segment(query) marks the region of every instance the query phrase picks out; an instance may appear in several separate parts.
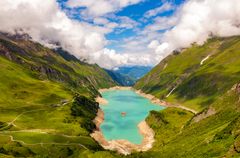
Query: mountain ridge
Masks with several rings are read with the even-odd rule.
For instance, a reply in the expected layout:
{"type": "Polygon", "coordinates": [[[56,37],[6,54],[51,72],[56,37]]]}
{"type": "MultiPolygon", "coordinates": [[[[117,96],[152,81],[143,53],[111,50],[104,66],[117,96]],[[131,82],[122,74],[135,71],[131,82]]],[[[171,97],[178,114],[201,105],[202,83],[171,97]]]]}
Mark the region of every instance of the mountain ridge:
{"type": "Polygon", "coordinates": [[[3,34],[0,37],[0,108],[1,113],[0,120],[0,157],[36,157],[37,155],[43,157],[65,157],[84,154],[86,152],[101,151],[104,153],[103,149],[90,137],[90,133],[96,128],[92,121],[95,117],[99,106],[94,99],[97,96],[101,95],[98,91],[99,88],[108,88],[117,85],[106,72],[97,65],[91,65],[78,60],[67,52],[62,50],[52,50],[30,40],[24,36],[11,36],[3,34]]]}
{"type": "Polygon", "coordinates": [[[142,77],[151,70],[152,67],[148,66],[122,66],[124,67],[120,67],[115,70],[106,70],[107,72],[119,85],[124,86],[133,86],[137,81],[139,79],[142,77]]]}
{"type": "Polygon", "coordinates": [[[240,95],[238,86],[240,82],[240,51],[240,36],[235,36],[226,38],[219,38],[217,37],[210,39],[201,46],[194,44],[189,48],[177,54],[175,53],[167,57],[162,61],[151,71],[136,83],[135,88],[141,90],[146,93],[152,94],[159,99],[172,103],[192,108],[199,112],[195,115],[189,114],[188,112],[175,108],[168,108],[160,112],[151,112],[146,121],[155,132],[156,141],[153,148],[148,152],[141,154],[135,154],[131,157],[157,157],[156,155],[166,157],[239,157],[239,132],[236,131],[240,128],[239,117],[240,116],[239,101],[240,95]]]}

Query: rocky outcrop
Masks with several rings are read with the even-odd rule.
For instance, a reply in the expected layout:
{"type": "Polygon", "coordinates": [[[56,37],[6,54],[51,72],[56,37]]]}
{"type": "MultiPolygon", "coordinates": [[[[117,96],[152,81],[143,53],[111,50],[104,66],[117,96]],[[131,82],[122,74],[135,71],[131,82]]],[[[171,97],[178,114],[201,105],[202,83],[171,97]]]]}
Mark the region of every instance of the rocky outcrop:
{"type": "Polygon", "coordinates": [[[237,93],[240,93],[240,83],[236,84],[236,85],[235,89],[237,93]]]}
{"type": "Polygon", "coordinates": [[[193,116],[192,123],[196,123],[202,120],[215,114],[216,112],[216,110],[212,107],[210,107],[206,110],[205,110],[199,114],[194,117],[193,116]]]}

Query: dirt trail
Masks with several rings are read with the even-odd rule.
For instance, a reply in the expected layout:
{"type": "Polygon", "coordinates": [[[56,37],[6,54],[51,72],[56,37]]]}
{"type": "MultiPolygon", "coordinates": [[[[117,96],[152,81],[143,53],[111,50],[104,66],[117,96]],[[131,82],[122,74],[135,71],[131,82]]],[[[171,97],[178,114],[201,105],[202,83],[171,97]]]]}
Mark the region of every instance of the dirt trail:
{"type": "Polygon", "coordinates": [[[8,122],[8,126],[7,127],[11,126],[11,125],[15,127],[16,127],[18,126],[13,123],[23,115],[27,113],[29,113],[37,111],[42,111],[46,109],[39,109],[37,110],[32,110],[23,112],[18,115],[17,116],[15,119],[10,122],[8,122]]]}
{"type": "Polygon", "coordinates": [[[77,145],[83,147],[83,148],[88,150],[89,149],[85,146],[79,143],[41,143],[43,142],[39,143],[25,143],[24,141],[20,140],[15,140],[13,136],[11,135],[9,136],[11,141],[13,142],[17,142],[22,144],[25,145],[31,146],[40,145],[42,146],[47,145],[55,145],[66,146],[77,145]]]}
{"type": "MultiPolygon", "coordinates": [[[[24,130],[10,131],[0,131],[0,135],[5,136],[9,136],[11,141],[13,142],[17,142],[22,144],[25,145],[33,146],[37,145],[41,145],[43,147],[45,145],[55,145],[66,146],[77,145],[83,147],[85,149],[90,150],[87,147],[82,144],[78,143],[54,143],[56,142],[48,143],[27,143],[21,140],[15,140],[13,136],[8,134],[13,133],[20,133],[24,132],[28,133],[34,133],[47,134],[59,136],[70,138],[81,137],[85,137],[83,136],[71,136],[63,134],[52,134],[47,132],[49,132],[56,131],[53,129],[22,129],[24,130]]],[[[39,111],[43,111],[47,109],[38,109],[36,110],[32,110],[23,112],[16,116],[12,121],[7,123],[8,125],[6,127],[12,126],[16,127],[18,126],[13,123],[15,122],[22,116],[27,113],[37,112],[39,111]]],[[[65,105],[69,103],[68,101],[67,103],[63,103],[62,105],[65,105]]]]}

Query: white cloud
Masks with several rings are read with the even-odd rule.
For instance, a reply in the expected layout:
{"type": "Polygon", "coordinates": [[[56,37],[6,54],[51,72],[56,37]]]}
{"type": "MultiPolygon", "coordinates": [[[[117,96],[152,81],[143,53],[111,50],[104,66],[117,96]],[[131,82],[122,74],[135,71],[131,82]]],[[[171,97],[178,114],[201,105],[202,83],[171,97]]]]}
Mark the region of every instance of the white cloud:
{"type": "Polygon", "coordinates": [[[203,44],[210,36],[210,35],[214,35],[223,37],[236,35],[240,35],[240,5],[239,0],[189,0],[181,7],[177,13],[178,20],[177,21],[176,26],[171,29],[165,33],[162,39],[162,43],[154,49],[156,54],[160,55],[160,56],[164,57],[171,53],[174,49],[183,48],[191,46],[191,44],[195,42],[199,44],[203,44]]]}
{"type": "Polygon", "coordinates": [[[134,20],[126,16],[119,16],[115,18],[118,20],[119,26],[118,25],[119,28],[130,29],[137,27],[138,23],[134,20]]]}
{"type": "Polygon", "coordinates": [[[100,66],[109,69],[113,69],[122,66],[142,65],[150,65],[152,64],[152,60],[150,54],[142,54],[126,53],[120,54],[115,52],[117,51],[114,50],[105,48],[105,49],[102,50],[98,52],[91,54],[91,59],[93,64],[95,62],[100,63],[100,66]]]}
{"type": "Polygon", "coordinates": [[[151,24],[147,25],[143,31],[143,33],[154,32],[160,31],[161,30],[165,30],[169,29],[177,24],[178,18],[174,16],[172,17],[167,17],[163,16],[165,17],[156,17],[154,20],[153,24],[151,24]]]}
{"type": "Polygon", "coordinates": [[[156,49],[160,44],[159,41],[155,40],[151,41],[151,42],[148,46],[148,48],[152,49],[156,49]]]}
{"type": "Polygon", "coordinates": [[[99,17],[95,17],[97,18],[93,18],[95,19],[93,20],[95,24],[105,24],[105,25],[109,23],[110,23],[108,19],[107,18],[99,17]]]}
{"type": "Polygon", "coordinates": [[[142,1],[143,0],[69,0],[67,3],[69,7],[75,8],[80,7],[85,7],[82,12],[82,15],[95,17],[102,16],[106,14],[114,12],[120,10],[125,7],[131,5],[136,4],[142,1]]]}
{"type": "Polygon", "coordinates": [[[0,31],[12,33],[21,32],[29,34],[33,40],[41,43],[47,46],[53,45],[55,43],[59,43],[66,50],[77,57],[86,59],[92,63],[96,63],[106,68],[112,68],[118,65],[119,66],[127,64],[131,62],[131,56],[124,54],[119,54],[112,50],[106,49],[104,48],[108,41],[105,38],[105,34],[109,32],[108,27],[111,29],[117,27],[128,28],[132,28],[135,22],[130,19],[126,17],[120,17],[120,27],[118,23],[111,22],[104,18],[96,18],[94,22],[98,24],[102,24],[108,26],[105,28],[101,27],[97,27],[84,22],[81,22],[69,19],[66,15],[58,6],[57,2],[54,0],[50,0],[42,2],[42,0],[13,0],[1,0],[0,3],[0,31]]]}
{"type": "Polygon", "coordinates": [[[1,0],[0,3],[0,31],[13,33],[17,30],[22,30],[22,32],[28,33],[34,40],[46,45],[57,42],[61,44],[62,47],[70,52],[77,57],[88,58],[89,53],[98,51],[103,49],[106,42],[104,35],[106,30],[102,28],[93,26],[89,24],[82,22],[75,21],[68,18],[64,12],[59,9],[57,2],[54,0],[49,0],[45,1],[39,0],[1,0]]]}
{"type": "Polygon", "coordinates": [[[167,2],[165,3],[161,6],[157,8],[147,11],[144,15],[145,18],[149,18],[155,16],[164,12],[174,10],[175,8],[175,6],[171,3],[167,2]]]}
{"type": "Polygon", "coordinates": [[[240,5],[239,0],[189,0],[178,9],[176,15],[169,17],[155,17],[155,16],[165,9],[159,9],[148,12],[148,16],[154,16],[153,24],[148,25],[142,30],[138,29],[139,23],[127,17],[120,17],[113,14],[109,14],[129,5],[138,3],[142,0],[71,0],[67,3],[73,7],[87,7],[85,13],[92,16],[93,24],[70,19],[58,6],[56,0],[49,0],[45,1],[39,0],[0,0],[0,31],[14,33],[21,30],[22,32],[27,33],[32,37],[34,41],[37,41],[48,46],[54,43],[60,43],[62,47],[77,57],[86,59],[92,63],[96,63],[105,68],[112,68],[125,65],[150,65],[155,64],[174,50],[179,48],[188,47],[194,42],[201,44],[212,34],[219,36],[231,36],[240,34],[240,5]],[[105,38],[106,34],[113,31],[120,32],[126,29],[132,29],[137,32],[136,36],[116,41],[122,50],[120,54],[113,50],[104,48],[108,42],[105,38]],[[158,30],[164,30],[169,29],[164,34],[158,30]]]}

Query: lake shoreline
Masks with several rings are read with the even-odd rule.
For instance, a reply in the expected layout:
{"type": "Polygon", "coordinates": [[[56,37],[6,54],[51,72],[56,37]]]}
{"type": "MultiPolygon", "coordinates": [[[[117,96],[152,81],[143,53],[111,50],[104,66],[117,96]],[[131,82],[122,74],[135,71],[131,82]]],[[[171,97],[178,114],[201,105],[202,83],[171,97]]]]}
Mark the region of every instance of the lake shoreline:
{"type": "Polygon", "coordinates": [[[147,98],[148,99],[154,104],[155,104],[166,107],[171,107],[183,109],[190,112],[194,114],[197,114],[198,112],[194,110],[181,105],[174,104],[161,100],[150,94],[147,94],[141,91],[142,90],[137,90],[132,88],[132,90],[133,90],[138,94],[143,97],[147,98]]]}
{"type": "MultiPolygon", "coordinates": [[[[108,141],[105,139],[103,134],[100,128],[101,123],[103,123],[104,119],[104,112],[100,109],[99,108],[96,118],[92,121],[95,123],[96,127],[96,129],[90,136],[96,140],[104,149],[109,150],[117,151],[119,153],[124,155],[128,155],[135,151],[139,151],[138,152],[142,151],[146,151],[152,148],[152,147],[154,140],[154,135],[155,135],[154,131],[150,128],[146,122],[147,121],[143,121],[138,124],[139,133],[143,136],[143,140],[141,144],[134,144],[130,142],[127,140],[116,140],[108,141]]],[[[116,86],[118,87],[114,87],[107,89],[102,89],[98,91],[101,92],[101,93],[106,91],[113,90],[134,90],[130,87],[120,87],[116,86]]],[[[96,98],[96,101],[100,101],[99,102],[102,106],[102,100],[98,98],[96,98]]],[[[104,103],[106,103],[105,100],[104,103]]]]}
{"type": "Polygon", "coordinates": [[[152,145],[154,141],[154,137],[155,133],[154,132],[148,125],[145,121],[140,122],[138,125],[139,130],[140,134],[144,136],[142,143],[138,145],[139,144],[134,144],[130,142],[127,140],[115,140],[107,141],[104,136],[100,128],[101,123],[104,121],[104,112],[100,109],[99,109],[96,117],[93,122],[94,122],[96,126],[96,130],[92,133],[89,135],[93,138],[101,145],[104,149],[109,150],[117,151],[119,154],[128,155],[132,153],[134,151],[138,151],[138,152],[142,151],[146,151],[152,148],[152,145]]]}
{"type": "Polygon", "coordinates": [[[114,86],[116,87],[112,87],[108,89],[100,89],[99,92],[101,93],[106,91],[117,90],[132,90],[134,91],[141,96],[150,100],[151,102],[151,103],[166,107],[173,107],[182,109],[186,110],[195,114],[199,113],[198,112],[192,109],[188,108],[184,106],[179,105],[170,103],[159,99],[154,96],[150,94],[147,94],[141,91],[142,90],[137,90],[132,87],[126,87],[114,86]]]}
{"type": "MultiPolygon", "coordinates": [[[[142,137],[144,138],[141,144],[140,145],[134,144],[126,140],[116,140],[108,141],[105,139],[103,134],[100,128],[101,123],[103,123],[104,119],[104,112],[100,109],[99,109],[96,117],[93,122],[94,122],[96,126],[96,130],[91,134],[91,137],[95,139],[104,149],[116,151],[121,154],[126,155],[130,154],[134,151],[139,151],[137,152],[146,151],[150,149],[151,149],[155,140],[154,137],[155,133],[154,132],[145,121],[140,122],[138,125],[139,133],[144,136],[142,137]]],[[[102,93],[107,91],[116,90],[132,90],[134,91],[141,96],[151,101],[151,103],[165,107],[171,107],[180,108],[191,112],[195,114],[197,113],[196,111],[180,105],[175,105],[159,99],[154,96],[150,94],[147,94],[141,91],[142,90],[137,90],[131,87],[125,87],[115,86],[117,87],[113,87],[106,89],[100,89],[99,92],[102,93]]],[[[107,105],[108,101],[103,98],[99,96],[95,99],[99,104],[103,105],[107,105]]]]}

